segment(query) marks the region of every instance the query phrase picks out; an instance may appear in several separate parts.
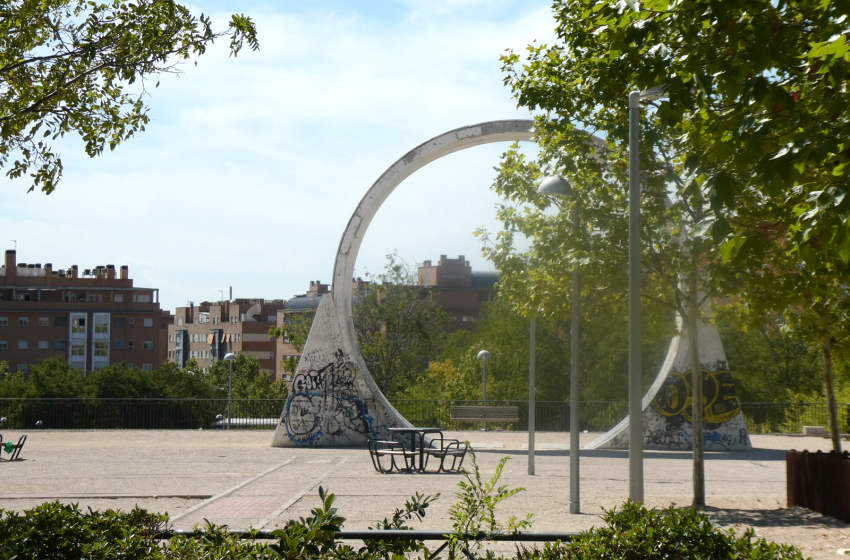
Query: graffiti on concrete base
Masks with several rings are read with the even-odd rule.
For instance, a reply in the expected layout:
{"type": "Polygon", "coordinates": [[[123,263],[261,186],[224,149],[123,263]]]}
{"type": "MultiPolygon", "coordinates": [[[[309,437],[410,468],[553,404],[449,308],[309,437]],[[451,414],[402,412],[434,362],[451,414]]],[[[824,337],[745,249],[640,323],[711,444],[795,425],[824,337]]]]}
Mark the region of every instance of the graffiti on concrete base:
{"type": "MultiPolygon", "coordinates": [[[[733,380],[730,371],[724,367],[713,371],[702,369],[703,388],[704,418],[708,425],[709,430],[734,418],[741,410],[740,403],[736,394],[733,380]]],[[[672,419],[680,417],[688,422],[692,421],[693,410],[692,391],[690,369],[684,374],[674,371],[669,372],[663,384],[652,401],[652,407],[662,415],[672,419]]]]}
{"type": "Polygon", "coordinates": [[[337,349],[331,362],[323,363],[307,362],[307,366],[297,373],[293,379],[291,392],[287,399],[281,421],[285,425],[288,436],[295,442],[310,444],[324,437],[341,443],[365,441],[368,437],[375,437],[375,432],[367,403],[362,399],[356,385],[357,367],[346,359],[342,350],[337,349]]]}

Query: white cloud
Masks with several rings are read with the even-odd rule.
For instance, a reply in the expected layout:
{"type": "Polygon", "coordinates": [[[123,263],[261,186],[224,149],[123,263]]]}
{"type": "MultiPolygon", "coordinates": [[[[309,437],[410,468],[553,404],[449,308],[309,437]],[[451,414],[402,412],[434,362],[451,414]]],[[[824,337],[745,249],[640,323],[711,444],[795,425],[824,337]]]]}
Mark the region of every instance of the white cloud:
{"type": "MultiPolygon", "coordinates": [[[[289,12],[286,5],[242,4],[225,8],[251,15],[258,24],[261,50],[228,58],[226,41],[216,45],[179,77],[165,76],[149,100],[153,120],[145,133],[100,158],[88,159],[74,140],[64,143],[65,179],[54,195],[26,194],[23,181],[6,181],[0,195],[0,232],[19,241],[19,260],[87,268],[99,264],[129,264],[137,284],[160,288],[164,307],[172,309],[190,300],[215,299],[232,284],[237,297],[287,298],[304,291],[311,279],[329,280],[340,235],[358,201],[378,176],[405,152],[431,137],[459,126],[490,120],[526,117],[502,84],[499,57],[505,48],[520,50],[534,39],[551,42],[553,24],[547,2],[429,2],[408,0],[394,5],[391,18],[377,8],[332,3],[289,12]]],[[[489,189],[502,146],[485,146],[446,157],[413,175],[391,196],[372,223],[360,253],[357,270],[380,271],[387,251],[396,249],[408,259],[437,259],[441,253],[466,255],[477,269],[491,268],[480,256],[480,244],[470,233],[480,225],[496,230],[494,205],[499,201],[489,189]]],[[[210,13],[219,27],[228,19],[217,5],[197,2],[195,12],[210,13]]]]}

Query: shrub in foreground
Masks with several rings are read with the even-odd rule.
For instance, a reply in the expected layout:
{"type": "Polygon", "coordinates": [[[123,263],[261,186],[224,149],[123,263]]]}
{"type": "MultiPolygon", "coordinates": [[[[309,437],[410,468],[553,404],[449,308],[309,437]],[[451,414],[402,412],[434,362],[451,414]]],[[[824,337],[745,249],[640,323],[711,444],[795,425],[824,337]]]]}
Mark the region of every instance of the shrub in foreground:
{"type": "Polygon", "coordinates": [[[744,535],[737,537],[732,529],[725,531],[707,516],[693,509],[677,509],[673,507],[661,510],[649,509],[638,503],[627,501],[620,510],[607,510],[603,516],[606,526],[593,528],[580,534],[570,543],[546,544],[542,550],[537,548],[522,548],[518,551],[517,560],[614,560],[680,560],[689,559],[724,560],[803,560],[801,552],[794,546],[756,539],[752,529],[748,529],[744,535]]]}

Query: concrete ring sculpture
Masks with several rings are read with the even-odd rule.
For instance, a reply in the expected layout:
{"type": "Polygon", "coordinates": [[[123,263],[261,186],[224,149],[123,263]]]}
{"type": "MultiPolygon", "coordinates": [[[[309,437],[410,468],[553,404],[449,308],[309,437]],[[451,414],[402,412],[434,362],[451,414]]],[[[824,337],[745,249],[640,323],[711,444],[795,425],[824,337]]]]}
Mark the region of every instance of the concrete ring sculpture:
{"type": "Polygon", "coordinates": [[[363,443],[368,437],[384,435],[387,427],[410,425],[407,421],[392,407],[375,383],[361,355],[353,325],[351,280],[359,249],[366,231],[381,205],[402,181],[419,169],[444,156],[475,146],[498,142],[530,141],[533,136],[533,120],[505,120],[487,122],[455,129],[424,142],[401,157],[376,180],[358,205],[348,223],[340,242],[335,262],[331,296],[322,299],[296,371],[293,386],[273,440],[272,446],[308,445],[347,445],[363,443]]]}

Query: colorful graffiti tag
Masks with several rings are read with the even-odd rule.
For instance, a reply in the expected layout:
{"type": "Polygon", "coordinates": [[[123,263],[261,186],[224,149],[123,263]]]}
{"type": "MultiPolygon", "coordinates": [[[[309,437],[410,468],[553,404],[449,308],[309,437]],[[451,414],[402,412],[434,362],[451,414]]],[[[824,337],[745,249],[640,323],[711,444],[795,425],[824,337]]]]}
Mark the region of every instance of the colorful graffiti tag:
{"type": "Polygon", "coordinates": [[[342,442],[361,442],[375,435],[367,405],[360,397],[355,382],[357,375],[357,367],[345,358],[342,350],[337,350],[334,355],[334,360],[328,363],[320,364],[310,363],[293,378],[292,389],[285,406],[282,421],[285,425],[288,436],[295,442],[310,443],[324,436],[342,442]]]}
{"type": "MultiPolygon", "coordinates": [[[[728,369],[721,369],[714,371],[702,369],[703,383],[703,397],[704,415],[707,430],[711,430],[735,417],[741,410],[731,373],[728,369]]],[[[683,374],[673,371],[669,372],[662,386],[651,403],[653,407],[662,415],[669,418],[681,417],[688,422],[692,422],[693,407],[690,369],[683,374]]]]}

